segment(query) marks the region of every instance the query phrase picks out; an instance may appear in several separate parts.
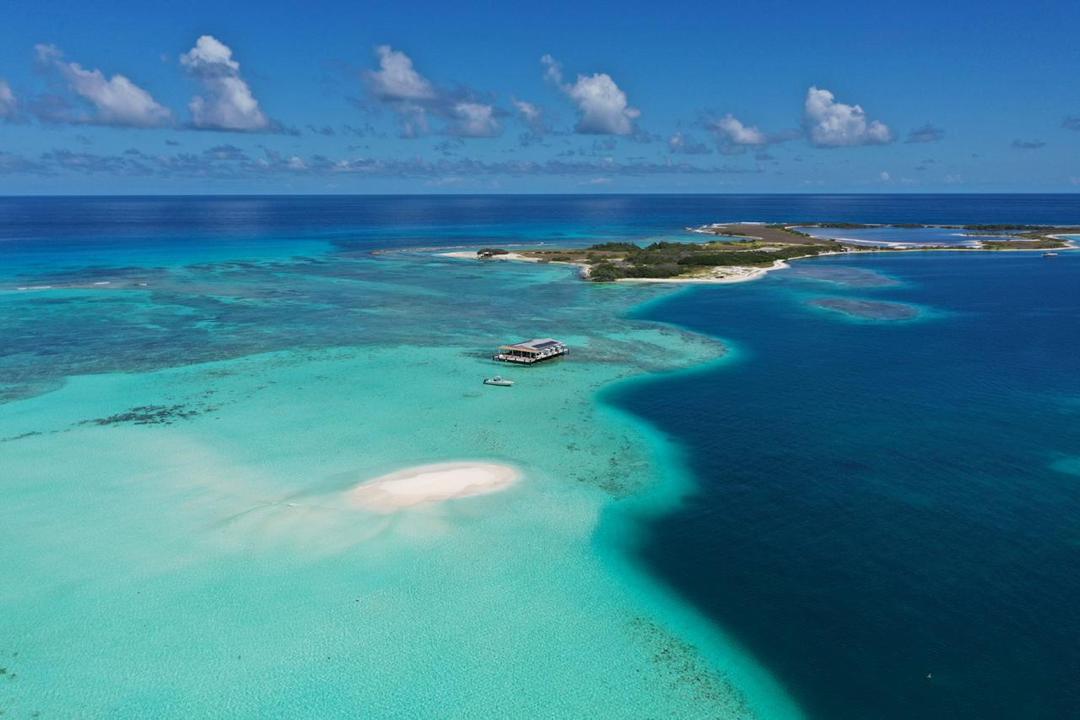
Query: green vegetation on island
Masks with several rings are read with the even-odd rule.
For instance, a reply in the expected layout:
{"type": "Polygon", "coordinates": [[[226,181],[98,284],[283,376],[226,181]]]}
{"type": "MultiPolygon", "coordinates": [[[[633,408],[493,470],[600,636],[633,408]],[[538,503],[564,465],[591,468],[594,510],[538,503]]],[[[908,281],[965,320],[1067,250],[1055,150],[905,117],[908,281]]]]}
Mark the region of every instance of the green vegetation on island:
{"type": "Polygon", "coordinates": [[[1080,227],[1072,226],[1052,226],[1011,224],[998,224],[984,225],[964,225],[963,229],[970,232],[1000,234],[1002,239],[993,239],[979,238],[980,249],[993,250],[1036,249],[1052,249],[1066,247],[1070,244],[1058,237],[1064,235],[1080,235],[1080,227]]]}
{"type": "Polygon", "coordinates": [[[1028,239],[1024,237],[1020,239],[1000,240],[980,240],[980,249],[988,250],[1045,249],[1059,248],[1066,247],[1067,243],[1059,239],[1048,237],[1039,237],[1028,239]]]}
{"type": "MultiPolygon", "coordinates": [[[[718,223],[690,229],[696,234],[717,238],[698,243],[658,241],[643,247],[630,242],[617,241],[594,244],[590,247],[516,251],[512,257],[536,261],[574,264],[584,268],[583,276],[595,282],[610,282],[626,279],[672,279],[728,282],[755,277],[782,261],[816,256],[824,253],[901,252],[928,250],[970,251],[977,250],[1035,250],[1068,247],[1069,243],[1055,236],[1080,234],[1080,227],[1024,225],[929,225],[912,223],[879,225],[842,222],[803,223],[802,228],[858,228],[887,227],[911,229],[945,227],[968,231],[977,244],[971,247],[926,244],[919,247],[874,247],[815,237],[788,224],[738,223],[718,223]]],[[[482,247],[476,254],[481,259],[508,254],[507,249],[482,247]]]]}
{"type": "Polygon", "coordinates": [[[764,242],[759,239],[749,238],[743,240],[697,243],[656,242],[644,247],[628,243],[603,243],[580,249],[532,251],[522,254],[542,261],[572,263],[588,267],[588,278],[597,282],[607,282],[628,278],[651,279],[704,277],[717,268],[760,268],[772,266],[778,261],[843,250],[838,243],[827,241],[810,244],[800,241],[781,244],[764,242]]]}

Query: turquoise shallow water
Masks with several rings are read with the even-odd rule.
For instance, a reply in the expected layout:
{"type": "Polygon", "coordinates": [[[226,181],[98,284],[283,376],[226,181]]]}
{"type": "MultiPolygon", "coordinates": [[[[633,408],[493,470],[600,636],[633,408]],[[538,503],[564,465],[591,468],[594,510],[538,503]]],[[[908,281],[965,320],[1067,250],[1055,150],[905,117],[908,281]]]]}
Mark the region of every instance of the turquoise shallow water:
{"type": "Polygon", "coordinates": [[[882,199],[251,199],[81,200],[43,212],[39,201],[3,201],[0,277],[0,518],[0,632],[0,707],[9,717],[701,717],[705,718],[898,717],[917,700],[924,716],[966,716],[980,683],[1016,666],[1002,647],[1019,646],[1032,675],[999,705],[1047,718],[1069,703],[1032,678],[1061,687],[1071,659],[1036,623],[1017,624],[948,590],[951,576],[974,588],[982,568],[992,568],[1059,628],[1073,627],[1051,577],[1075,578],[1068,512],[1080,449],[1071,430],[1077,395],[1062,325],[1076,319],[1068,256],[1056,264],[1025,256],[842,258],[803,263],[758,283],[688,290],[582,284],[568,268],[460,261],[409,248],[679,237],[683,225],[734,219],[824,218],[867,221],[1058,221],[1062,201],[995,200],[982,207],[882,199]],[[344,497],[359,482],[405,466],[453,460],[501,461],[520,467],[524,480],[506,491],[388,516],[357,511],[344,497]],[[899,593],[930,550],[877,540],[858,517],[886,525],[897,499],[975,531],[976,548],[938,553],[915,574],[928,594],[958,602],[935,627],[914,597],[899,593]],[[953,408],[976,396],[986,412],[939,418],[944,431],[1021,437],[1027,454],[1001,456],[987,440],[974,486],[947,449],[916,433],[918,411],[943,393],[953,408]],[[1022,537],[1046,573],[1025,574],[963,510],[997,483],[1043,483],[1031,506],[1006,491],[988,506],[1006,545],[1017,540],[1012,515],[1053,531],[1022,537]],[[921,651],[901,641],[941,632],[957,655],[932,647],[934,668],[951,690],[945,706],[912,693],[898,662],[921,651]],[[571,343],[571,358],[530,370],[496,367],[486,356],[501,341],[547,334],[571,343]],[[933,355],[963,336],[947,367],[957,373],[989,366],[970,386],[941,371],[933,355]],[[1002,348],[987,315],[1017,308],[1003,329],[1025,340],[1002,348]],[[880,401],[880,388],[909,386],[925,389],[910,405],[880,401]],[[867,441],[897,430],[917,440],[911,450],[867,441]],[[920,633],[897,619],[890,597],[918,612],[920,633]],[[1050,435],[1009,424],[1029,415],[1061,429],[1050,435]],[[983,645],[967,614],[1003,629],[983,645]],[[498,371],[519,381],[510,391],[479,384],[498,371]],[[958,659],[974,651],[986,657],[966,676],[958,659]],[[1001,476],[1035,457],[1041,473],[1001,476]],[[903,473],[869,472],[879,456],[903,473]],[[811,521],[834,530],[808,543],[811,521]],[[1012,293],[995,306],[986,297],[1004,286],[1012,293]]]}
{"type": "MultiPolygon", "coordinates": [[[[595,554],[592,542],[604,507],[670,503],[680,478],[658,467],[627,418],[593,409],[580,399],[619,368],[564,364],[497,396],[480,385],[476,358],[458,347],[438,351],[401,347],[278,353],[149,374],[77,377],[61,390],[6,407],[4,435],[31,428],[40,435],[4,443],[8,482],[4,529],[5,575],[21,579],[3,589],[7,669],[16,675],[3,695],[8,713],[129,717],[251,716],[326,717],[361,711],[376,717],[513,715],[569,717],[596,712],[627,717],[678,710],[683,716],[737,716],[784,707],[771,693],[754,703],[757,670],[678,603],[656,591],[638,591],[641,578],[595,554]],[[526,478],[508,492],[385,517],[349,508],[342,494],[362,479],[420,462],[477,458],[514,462],[526,478]],[[169,425],[83,424],[127,409],[158,403],[198,414],[169,425]],[[547,408],[543,434],[534,432],[537,406],[547,408]]],[[[629,541],[608,532],[603,544],[629,541]]]]}
{"type": "MultiPolygon", "coordinates": [[[[0,406],[0,461],[4,469],[3,575],[19,579],[0,588],[0,652],[8,679],[0,688],[0,706],[9,716],[164,717],[491,717],[800,717],[770,675],[710,623],[627,561],[640,521],[674,505],[689,482],[672,452],[650,429],[595,400],[600,389],[621,378],[704,362],[724,362],[723,345],[657,324],[626,319],[627,309],[663,290],[596,287],[580,282],[565,268],[473,264],[418,251],[376,255],[341,246],[322,255],[224,258],[169,265],[142,264],[141,250],[64,277],[67,287],[26,291],[11,283],[3,295],[5,328],[16,343],[4,358],[9,402],[0,406]],[[505,492],[387,516],[365,513],[348,505],[344,493],[365,479],[421,463],[473,459],[506,462],[522,468],[524,480],[505,492]],[[486,353],[503,339],[554,333],[574,346],[573,360],[513,373],[518,383],[511,391],[480,385],[481,377],[498,371],[486,353]]],[[[37,270],[24,265],[16,283],[37,270]]]]}

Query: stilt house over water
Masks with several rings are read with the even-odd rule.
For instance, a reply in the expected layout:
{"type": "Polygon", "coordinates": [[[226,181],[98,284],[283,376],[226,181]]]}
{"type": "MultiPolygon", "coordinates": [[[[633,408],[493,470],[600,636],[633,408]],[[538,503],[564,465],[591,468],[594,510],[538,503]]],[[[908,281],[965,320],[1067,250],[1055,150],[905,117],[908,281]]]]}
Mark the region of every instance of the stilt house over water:
{"type": "Polygon", "coordinates": [[[507,345],[501,346],[493,357],[494,360],[521,364],[531,364],[570,353],[569,348],[562,342],[549,338],[540,338],[507,345]]]}

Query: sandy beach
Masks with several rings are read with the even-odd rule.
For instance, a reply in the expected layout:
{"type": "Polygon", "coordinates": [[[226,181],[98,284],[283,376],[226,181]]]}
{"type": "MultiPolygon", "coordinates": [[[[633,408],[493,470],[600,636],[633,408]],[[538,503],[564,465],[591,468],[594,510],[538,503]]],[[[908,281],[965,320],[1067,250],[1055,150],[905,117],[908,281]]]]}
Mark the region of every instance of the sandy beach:
{"type": "Polygon", "coordinates": [[[448,462],[410,467],[362,483],[349,492],[349,501],[356,506],[378,512],[391,512],[420,505],[492,493],[506,489],[520,478],[520,471],[512,466],[492,463],[474,462],[448,462]]]}
{"type": "Polygon", "coordinates": [[[771,271],[789,267],[786,262],[778,260],[770,267],[720,266],[711,269],[708,275],[693,277],[649,278],[620,278],[615,282],[626,283],[665,283],[688,284],[730,284],[751,281],[763,277],[771,271]]]}
{"type": "MultiPolygon", "coordinates": [[[[540,258],[527,256],[517,252],[508,252],[481,258],[473,251],[451,251],[438,253],[441,257],[479,261],[496,260],[505,260],[535,263],[543,262],[540,258]]],[[[581,263],[554,261],[546,261],[546,264],[571,266],[577,268],[581,278],[588,279],[590,272],[590,268],[587,264],[581,263]]]]}
{"type": "Polygon", "coordinates": [[[529,257],[516,252],[508,252],[480,258],[475,250],[469,250],[467,251],[452,251],[439,253],[440,256],[460,259],[479,260],[511,260],[529,262],[539,262],[539,258],[529,257]]]}
{"type": "MultiPolygon", "coordinates": [[[[691,284],[726,284],[744,282],[759,278],[771,271],[788,267],[784,261],[778,261],[772,266],[763,268],[757,267],[730,266],[713,268],[708,275],[695,277],[657,278],[620,278],[615,282],[628,283],[668,283],[691,284]]],[[[532,257],[513,252],[487,257],[482,260],[505,260],[531,262],[540,262],[539,258],[532,257]]],[[[440,256],[459,259],[480,260],[474,251],[452,251],[439,253],[440,256]]],[[[550,261],[549,264],[571,265],[578,268],[583,278],[588,278],[590,270],[588,265],[581,263],[550,261]]]]}

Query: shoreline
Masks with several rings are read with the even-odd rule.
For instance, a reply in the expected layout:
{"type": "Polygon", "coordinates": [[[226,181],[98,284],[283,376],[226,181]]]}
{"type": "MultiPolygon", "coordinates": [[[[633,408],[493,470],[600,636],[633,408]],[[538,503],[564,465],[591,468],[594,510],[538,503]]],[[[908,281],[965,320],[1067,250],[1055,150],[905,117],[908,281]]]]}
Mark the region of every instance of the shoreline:
{"type": "MultiPolygon", "coordinates": [[[[858,245],[848,246],[841,250],[802,255],[774,261],[772,265],[763,267],[728,265],[713,266],[709,271],[712,275],[663,277],[626,277],[614,279],[613,283],[642,284],[725,285],[753,281],[765,277],[768,273],[789,268],[791,262],[829,256],[892,253],[931,252],[949,252],[966,253],[977,252],[996,253],[1001,252],[1042,253],[1080,250],[1080,246],[1071,234],[1047,236],[1066,244],[1057,248],[1033,247],[989,248],[978,246],[957,246],[903,247],[858,245]]],[[[530,263],[571,266],[577,268],[581,279],[590,280],[591,268],[587,263],[552,260],[526,255],[521,251],[510,251],[481,258],[475,250],[457,250],[435,253],[440,257],[481,262],[491,260],[526,262],[530,263]]],[[[687,229],[690,233],[713,234],[708,225],[687,229]]],[[[1025,240],[1015,240],[1021,244],[1025,240]]]]}
{"type": "Polygon", "coordinates": [[[497,261],[514,261],[541,264],[569,266],[577,268],[582,279],[588,279],[590,275],[590,269],[588,265],[581,263],[547,260],[524,255],[519,252],[513,251],[481,258],[475,250],[460,251],[436,252],[437,256],[461,260],[470,260],[478,262],[497,261]]]}
{"type": "Polygon", "coordinates": [[[614,281],[618,283],[658,283],[681,284],[733,284],[752,281],[759,279],[774,271],[789,268],[788,261],[782,260],[775,260],[772,266],[762,267],[736,266],[728,266],[723,269],[736,272],[730,276],[696,277],[650,278],[620,278],[614,281]]]}

